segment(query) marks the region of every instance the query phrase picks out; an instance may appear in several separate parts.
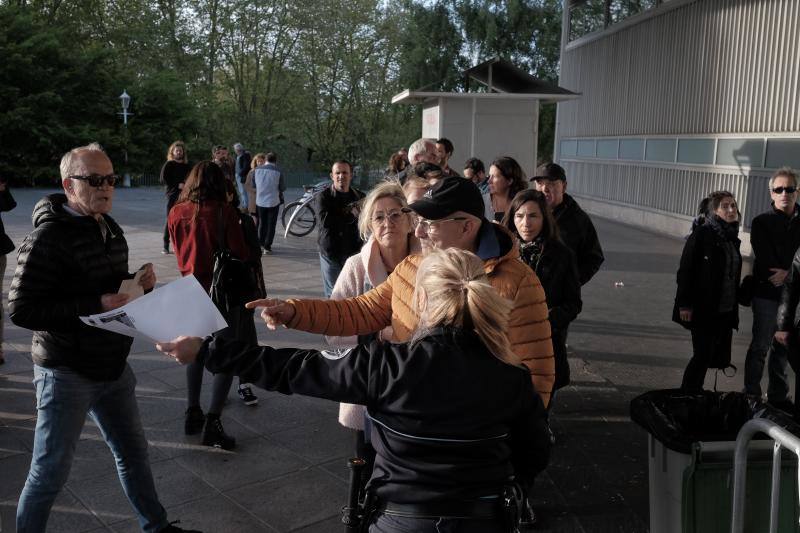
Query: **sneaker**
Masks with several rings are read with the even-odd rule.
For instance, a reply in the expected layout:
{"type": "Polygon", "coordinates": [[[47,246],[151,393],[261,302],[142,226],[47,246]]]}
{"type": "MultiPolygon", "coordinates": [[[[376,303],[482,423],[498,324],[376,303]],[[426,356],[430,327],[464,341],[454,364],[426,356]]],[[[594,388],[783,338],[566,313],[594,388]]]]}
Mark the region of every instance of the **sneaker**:
{"type": "Polygon", "coordinates": [[[272,248],[265,248],[263,251],[263,255],[271,255],[273,253],[271,249],[272,248]]]}
{"type": "Polygon", "coordinates": [[[202,443],[203,445],[221,448],[225,450],[231,450],[235,448],[236,440],[232,437],[225,433],[219,415],[207,414],[205,424],[203,430],[202,443]]]}
{"type": "Polygon", "coordinates": [[[164,255],[169,255],[171,253],[169,249],[170,248],[165,248],[160,252],[164,255]]]}
{"type": "Polygon", "coordinates": [[[250,384],[240,384],[238,389],[238,393],[245,405],[255,405],[258,403],[258,399],[253,393],[250,384]]]}
{"type": "Polygon", "coordinates": [[[188,408],[185,414],[185,435],[194,435],[201,432],[205,423],[205,417],[202,409],[198,406],[188,408]]]}
{"type": "Polygon", "coordinates": [[[184,529],[177,526],[174,524],[180,523],[180,519],[175,521],[171,522],[163,529],[158,532],[161,533],[203,533],[198,530],[188,529],[184,529]]]}

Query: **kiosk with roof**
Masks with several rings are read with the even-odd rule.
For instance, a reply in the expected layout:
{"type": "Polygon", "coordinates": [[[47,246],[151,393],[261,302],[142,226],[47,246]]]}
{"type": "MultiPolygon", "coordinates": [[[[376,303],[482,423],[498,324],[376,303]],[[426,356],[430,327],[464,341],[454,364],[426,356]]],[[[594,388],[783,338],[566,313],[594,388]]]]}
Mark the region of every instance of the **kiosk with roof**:
{"type": "Polygon", "coordinates": [[[465,92],[429,92],[418,90],[406,90],[392,97],[393,104],[422,104],[422,136],[436,139],[444,137],[452,140],[455,150],[449,166],[461,174],[463,162],[472,156],[481,159],[488,168],[492,160],[499,156],[509,155],[518,161],[528,176],[532,176],[537,163],[537,152],[539,109],[540,103],[560,102],[577,98],[581,96],[563,88],[541,81],[502,58],[493,58],[463,72],[465,83],[465,92]],[[478,91],[469,91],[472,80],[478,82],[478,91]]]}

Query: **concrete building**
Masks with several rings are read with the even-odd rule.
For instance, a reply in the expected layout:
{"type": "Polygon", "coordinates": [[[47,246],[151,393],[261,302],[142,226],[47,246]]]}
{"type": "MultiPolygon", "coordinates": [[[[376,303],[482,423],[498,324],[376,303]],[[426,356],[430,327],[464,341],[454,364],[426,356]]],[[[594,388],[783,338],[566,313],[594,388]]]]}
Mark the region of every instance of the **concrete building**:
{"type": "Polygon", "coordinates": [[[532,177],[537,161],[539,110],[540,103],[561,102],[577,98],[576,94],[566,89],[538,80],[502,58],[493,58],[464,71],[465,90],[461,92],[437,92],[418,90],[406,90],[392,97],[392,104],[422,105],[422,136],[435,139],[444,137],[450,139],[455,147],[451,165],[457,172],[461,172],[463,162],[472,156],[480,159],[488,166],[498,156],[510,156],[517,160],[527,174],[532,177]],[[475,90],[470,90],[470,81],[475,81],[475,90]]]}
{"type": "MultiPolygon", "coordinates": [[[[743,232],[748,232],[751,219],[769,206],[768,177],[780,166],[800,167],[800,96],[797,89],[800,72],[800,2],[790,0],[564,0],[560,85],[582,94],[581,99],[558,103],[555,157],[567,170],[569,189],[590,212],[676,235],[686,234],[700,199],[712,190],[725,189],[735,194],[743,214],[743,232]]],[[[742,251],[749,252],[749,239],[744,235],[742,251]]]]}

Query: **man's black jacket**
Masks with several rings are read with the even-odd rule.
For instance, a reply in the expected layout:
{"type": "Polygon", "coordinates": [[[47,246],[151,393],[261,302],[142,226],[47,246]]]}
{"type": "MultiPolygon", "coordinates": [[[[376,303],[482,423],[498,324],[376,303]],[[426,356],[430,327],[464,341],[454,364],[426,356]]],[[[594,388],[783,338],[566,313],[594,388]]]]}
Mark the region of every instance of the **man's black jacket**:
{"type": "Polygon", "coordinates": [[[39,200],[32,213],[34,231],[26,237],[19,249],[18,264],[9,292],[9,316],[14,324],[34,331],[31,352],[34,363],[46,367],[67,367],[93,380],[115,380],[122,374],[132,341],[129,337],[84,325],[78,317],[102,312],[100,295],[117,292],[122,280],[128,278],[128,248],[122,230],[110,216],[103,215],[109,231],[104,242],[99,222],[90,216],[74,216],[64,210],[66,195],[54,194],[39,200]]]}
{"type": "Polygon", "coordinates": [[[599,269],[604,260],[603,252],[594,226],[590,218],[570,195],[564,193],[563,202],[554,208],[553,213],[557,223],[562,241],[576,254],[580,282],[582,286],[591,279],[599,269]]]}
{"type": "Polygon", "coordinates": [[[775,268],[785,270],[790,270],[793,256],[800,245],[800,205],[795,205],[794,213],[789,215],[774,209],[774,204],[768,211],[757,216],[753,219],[750,237],[752,249],[755,257],[753,270],[756,281],[755,296],[775,301],[780,300],[782,287],[776,287],[767,279],[775,273],[769,270],[775,268]]]}
{"type": "Polygon", "coordinates": [[[359,252],[363,244],[357,226],[358,219],[353,209],[353,205],[364,197],[364,193],[351,186],[347,193],[336,192],[332,185],[325,189],[317,196],[315,206],[320,224],[318,230],[318,242],[319,252],[326,257],[342,264],[351,256],[359,252]]]}
{"type": "Polygon", "coordinates": [[[296,393],[366,406],[372,422],[371,442],[378,454],[369,485],[383,502],[406,503],[471,500],[500,493],[502,485],[513,475],[526,487],[548,462],[549,440],[545,433],[543,404],[532,388],[529,371],[501,362],[488,351],[475,333],[453,328],[436,328],[422,338],[407,344],[373,343],[346,350],[324,351],[249,346],[237,341],[215,339],[206,341],[199,356],[211,372],[231,372],[260,387],[288,394],[296,393]]]}

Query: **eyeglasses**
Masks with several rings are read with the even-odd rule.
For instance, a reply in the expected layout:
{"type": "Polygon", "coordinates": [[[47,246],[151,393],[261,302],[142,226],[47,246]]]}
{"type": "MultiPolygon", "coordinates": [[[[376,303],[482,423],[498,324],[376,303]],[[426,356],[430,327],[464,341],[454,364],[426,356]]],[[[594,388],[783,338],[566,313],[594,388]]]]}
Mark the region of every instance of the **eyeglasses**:
{"type": "Polygon", "coordinates": [[[394,210],[385,213],[383,212],[378,212],[373,215],[370,222],[380,225],[387,221],[392,225],[396,225],[400,223],[401,217],[405,214],[399,210],[394,210]]]}
{"type": "Polygon", "coordinates": [[[433,220],[429,220],[419,217],[417,217],[415,221],[415,226],[420,226],[428,234],[431,230],[431,229],[436,227],[435,225],[446,222],[453,221],[461,221],[466,220],[466,217],[454,217],[445,219],[433,220]]]}
{"type": "Polygon", "coordinates": [[[104,175],[93,174],[89,175],[75,175],[67,176],[71,179],[86,181],[90,186],[95,187],[99,187],[106,183],[112,187],[116,184],[115,183],[119,178],[119,176],[114,174],[104,175]]]}
{"type": "Polygon", "coordinates": [[[772,192],[776,194],[782,194],[785,192],[788,194],[792,194],[796,192],[797,191],[797,187],[793,186],[788,186],[786,187],[780,186],[772,189],[772,192]]]}

